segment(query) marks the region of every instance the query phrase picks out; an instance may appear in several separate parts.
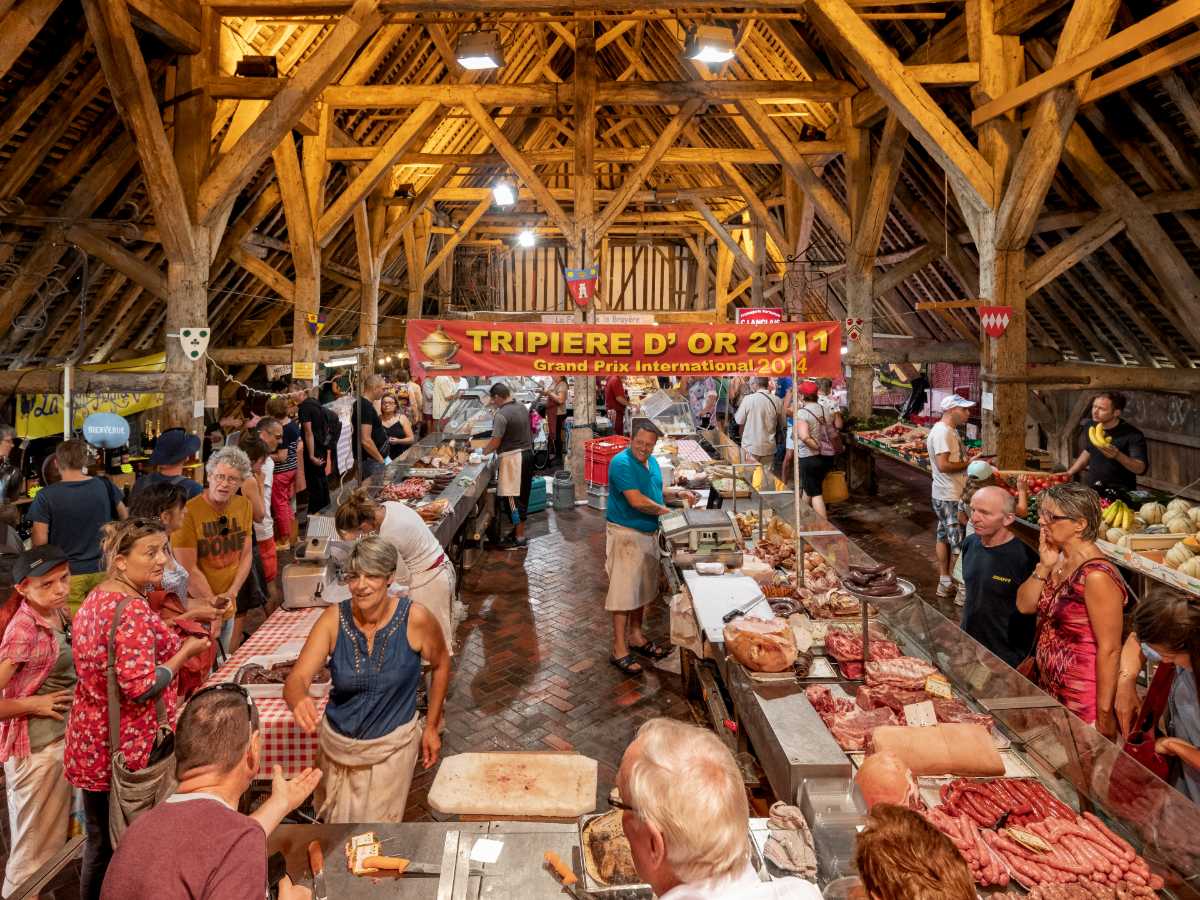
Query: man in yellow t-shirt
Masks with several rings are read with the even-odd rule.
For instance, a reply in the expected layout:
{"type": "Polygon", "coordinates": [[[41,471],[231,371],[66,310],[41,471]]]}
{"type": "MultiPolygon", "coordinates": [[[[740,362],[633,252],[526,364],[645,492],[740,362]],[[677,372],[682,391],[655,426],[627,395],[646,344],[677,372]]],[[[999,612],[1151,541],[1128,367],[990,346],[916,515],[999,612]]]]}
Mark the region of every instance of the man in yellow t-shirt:
{"type": "Polygon", "coordinates": [[[177,559],[189,572],[189,595],[209,601],[224,611],[224,621],[220,634],[221,642],[227,653],[232,653],[241,637],[240,628],[235,628],[236,599],[251,570],[253,546],[253,516],[250,501],[237,493],[241,485],[251,472],[251,465],[245,453],[237,448],[227,447],[214,452],[206,464],[207,484],[204,491],[186,504],[183,525],[172,537],[172,546],[177,559]]]}

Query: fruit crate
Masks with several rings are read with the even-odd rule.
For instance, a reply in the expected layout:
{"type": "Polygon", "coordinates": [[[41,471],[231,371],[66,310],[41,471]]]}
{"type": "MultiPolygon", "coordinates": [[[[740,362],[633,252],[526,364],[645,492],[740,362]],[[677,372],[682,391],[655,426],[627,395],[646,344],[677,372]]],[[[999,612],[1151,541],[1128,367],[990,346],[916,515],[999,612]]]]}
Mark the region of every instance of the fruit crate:
{"type": "Polygon", "coordinates": [[[1030,487],[1029,492],[1031,496],[1035,495],[1046,488],[1054,485],[1064,483],[1070,480],[1066,472],[1049,472],[1038,470],[997,470],[997,478],[1004,486],[1012,492],[1016,491],[1017,479],[1020,475],[1024,475],[1030,480],[1030,487]]]}
{"type": "Polygon", "coordinates": [[[629,445],[630,439],[622,436],[612,436],[589,440],[585,442],[585,480],[591,484],[600,485],[608,485],[608,468],[610,460],[629,445]]]}

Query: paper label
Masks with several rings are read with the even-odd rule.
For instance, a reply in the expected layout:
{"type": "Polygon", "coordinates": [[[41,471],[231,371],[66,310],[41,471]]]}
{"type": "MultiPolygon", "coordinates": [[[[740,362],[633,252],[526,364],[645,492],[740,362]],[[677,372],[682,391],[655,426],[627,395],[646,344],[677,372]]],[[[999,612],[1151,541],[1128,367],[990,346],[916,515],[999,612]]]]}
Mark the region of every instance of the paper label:
{"type": "Polygon", "coordinates": [[[312,381],[315,377],[315,363],[311,362],[294,362],[292,366],[292,374],[295,379],[305,381],[312,381]]]}
{"type": "Polygon", "coordinates": [[[193,418],[203,418],[204,414],[205,404],[205,400],[195,400],[193,408],[193,418]]]}
{"type": "Polygon", "coordinates": [[[482,838],[474,843],[470,853],[470,860],[486,864],[496,863],[504,846],[502,841],[492,839],[482,838]]]}
{"type": "Polygon", "coordinates": [[[206,385],[204,403],[206,408],[215,409],[219,407],[219,399],[220,397],[218,385],[206,385]]]}
{"type": "Polygon", "coordinates": [[[989,392],[982,392],[981,397],[981,409],[990,411],[994,409],[994,402],[993,393],[989,392]]]}
{"type": "Polygon", "coordinates": [[[904,718],[906,725],[923,727],[937,724],[936,712],[931,700],[910,704],[905,704],[904,709],[904,718]]]}
{"type": "Polygon", "coordinates": [[[952,699],[952,690],[949,682],[942,674],[935,674],[927,677],[924,688],[926,692],[934,696],[946,699],[952,699]]]}

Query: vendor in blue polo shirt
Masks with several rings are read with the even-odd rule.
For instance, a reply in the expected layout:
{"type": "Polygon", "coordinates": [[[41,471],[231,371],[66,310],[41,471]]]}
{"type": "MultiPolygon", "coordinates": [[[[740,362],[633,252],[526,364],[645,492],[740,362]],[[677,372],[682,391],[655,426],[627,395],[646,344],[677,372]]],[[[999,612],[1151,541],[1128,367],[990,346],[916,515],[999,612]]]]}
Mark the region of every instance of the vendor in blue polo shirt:
{"type": "Polygon", "coordinates": [[[605,605],[613,620],[613,653],[609,661],[627,675],[637,675],[645,671],[633,654],[660,661],[670,650],[647,639],[642,630],[644,608],[656,597],[658,582],[658,547],[656,535],[660,516],[670,512],[664,500],[691,505],[699,499],[695,492],[669,486],[664,489],[660,467],[652,455],[660,431],[643,419],[636,427],[629,446],[610,461],[608,475],[606,566],[609,582],[605,605]]]}

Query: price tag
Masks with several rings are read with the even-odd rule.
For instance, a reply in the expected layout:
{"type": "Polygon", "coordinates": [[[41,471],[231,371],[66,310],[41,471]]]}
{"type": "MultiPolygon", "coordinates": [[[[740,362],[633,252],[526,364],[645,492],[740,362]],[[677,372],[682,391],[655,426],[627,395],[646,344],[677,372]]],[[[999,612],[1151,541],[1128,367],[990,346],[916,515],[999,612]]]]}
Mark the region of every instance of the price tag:
{"type": "Polygon", "coordinates": [[[974,691],[979,692],[991,679],[992,673],[986,666],[981,663],[976,663],[968,670],[966,681],[974,691]]]}
{"type": "Polygon", "coordinates": [[[942,674],[935,674],[927,677],[924,687],[925,691],[931,695],[945,699],[952,699],[952,690],[949,682],[942,674]]]}
{"type": "Polygon", "coordinates": [[[936,712],[931,700],[910,704],[905,704],[904,709],[904,717],[906,725],[923,727],[937,724],[936,712]]]}

